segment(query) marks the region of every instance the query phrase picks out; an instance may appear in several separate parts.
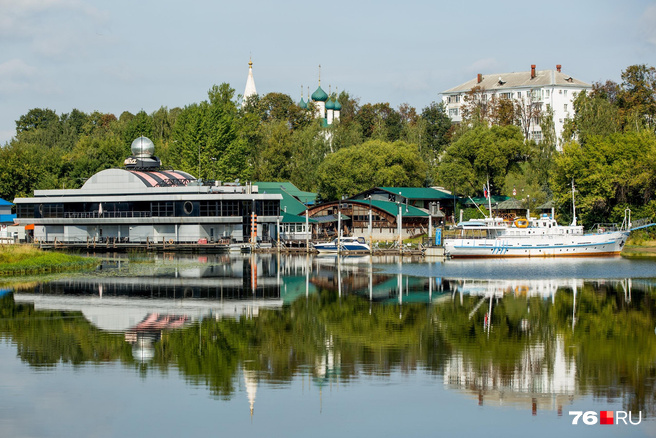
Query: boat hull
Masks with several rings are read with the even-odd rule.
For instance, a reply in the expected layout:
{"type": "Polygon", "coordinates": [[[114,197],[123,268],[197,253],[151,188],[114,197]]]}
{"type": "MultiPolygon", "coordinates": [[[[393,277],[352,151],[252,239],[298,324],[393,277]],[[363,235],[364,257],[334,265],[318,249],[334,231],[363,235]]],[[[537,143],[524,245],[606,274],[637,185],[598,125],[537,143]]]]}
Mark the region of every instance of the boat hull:
{"type": "Polygon", "coordinates": [[[492,239],[478,239],[466,238],[446,239],[444,243],[445,253],[452,258],[503,258],[518,257],[522,258],[537,257],[587,257],[619,255],[630,233],[620,231],[594,234],[587,234],[565,238],[553,236],[534,237],[530,239],[509,236],[492,239]]]}

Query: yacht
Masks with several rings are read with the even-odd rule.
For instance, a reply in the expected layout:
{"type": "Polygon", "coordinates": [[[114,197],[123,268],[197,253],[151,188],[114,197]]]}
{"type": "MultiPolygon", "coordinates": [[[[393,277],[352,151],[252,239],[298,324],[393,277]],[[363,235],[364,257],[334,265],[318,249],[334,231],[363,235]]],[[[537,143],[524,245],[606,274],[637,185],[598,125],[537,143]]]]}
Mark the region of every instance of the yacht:
{"type": "Polygon", "coordinates": [[[321,253],[333,253],[345,251],[356,252],[370,252],[371,249],[363,237],[341,237],[340,239],[336,238],[329,242],[323,243],[313,243],[314,248],[321,253]]]}

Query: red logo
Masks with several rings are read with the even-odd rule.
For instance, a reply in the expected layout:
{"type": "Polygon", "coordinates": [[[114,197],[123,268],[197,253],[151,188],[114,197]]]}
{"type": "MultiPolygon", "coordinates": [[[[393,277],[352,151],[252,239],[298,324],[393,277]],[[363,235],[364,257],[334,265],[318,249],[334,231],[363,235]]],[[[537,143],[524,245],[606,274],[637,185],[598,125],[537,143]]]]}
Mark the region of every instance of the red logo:
{"type": "Polygon", "coordinates": [[[600,424],[603,425],[612,425],[614,424],[613,411],[600,411],[600,424]]]}

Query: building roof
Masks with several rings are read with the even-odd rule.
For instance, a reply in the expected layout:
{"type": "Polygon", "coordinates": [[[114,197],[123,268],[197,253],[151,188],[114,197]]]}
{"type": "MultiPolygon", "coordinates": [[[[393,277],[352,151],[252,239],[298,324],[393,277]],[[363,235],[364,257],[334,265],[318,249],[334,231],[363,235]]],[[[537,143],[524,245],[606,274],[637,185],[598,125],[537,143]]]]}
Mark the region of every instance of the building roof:
{"type": "Polygon", "coordinates": [[[400,187],[378,187],[376,188],[394,194],[399,194],[403,197],[411,200],[424,199],[453,199],[453,194],[433,188],[400,187]]]}
{"type": "Polygon", "coordinates": [[[281,211],[285,212],[292,215],[299,215],[306,210],[305,204],[298,199],[293,193],[300,192],[292,183],[271,182],[258,182],[253,184],[258,187],[258,193],[263,194],[279,194],[283,196],[280,205],[281,211]]]}
{"type": "Polygon", "coordinates": [[[114,189],[134,189],[158,187],[172,187],[185,186],[189,183],[196,180],[193,176],[185,172],[174,170],[142,171],[122,169],[107,169],[97,173],[87,180],[81,189],[88,190],[102,189],[110,187],[114,189]]]}
{"type": "Polygon", "coordinates": [[[3,199],[0,199],[0,206],[10,206],[14,205],[14,204],[10,202],[3,199]]]}
{"type": "Polygon", "coordinates": [[[525,205],[522,201],[515,198],[511,198],[501,202],[495,207],[501,210],[511,210],[524,209],[525,205]]]}
{"type": "Polygon", "coordinates": [[[473,88],[478,86],[488,91],[501,90],[512,88],[530,88],[550,86],[555,86],[585,88],[591,88],[591,85],[577,79],[572,78],[570,75],[554,70],[544,70],[536,71],[536,76],[532,79],[530,70],[526,71],[509,73],[499,73],[483,75],[479,84],[477,76],[462,84],[442,92],[444,94],[468,92],[473,88]]]}
{"type": "MultiPolygon", "coordinates": [[[[377,200],[349,200],[346,202],[358,203],[364,205],[369,205],[369,202],[374,207],[384,211],[391,215],[397,215],[398,213],[399,206],[396,202],[377,200]]],[[[428,217],[429,213],[422,209],[409,205],[401,204],[402,208],[402,215],[405,217],[428,217]]]]}
{"type": "Polygon", "coordinates": [[[282,190],[294,197],[302,203],[306,205],[314,204],[316,201],[317,195],[316,193],[303,191],[299,189],[291,182],[257,182],[253,185],[257,185],[260,193],[266,191],[269,193],[280,193],[275,190],[282,190]]]}
{"type": "Polygon", "coordinates": [[[0,214],[0,223],[6,224],[9,223],[14,223],[16,218],[16,214],[0,214]]]}
{"type": "Polygon", "coordinates": [[[328,96],[326,92],[322,89],[320,85],[319,85],[317,89],[314,93],[312,93],[311,97],[313,101],[323,101],[325,102],[328,98],[328,96]]]}
{"type": "MultiPolygon", "coordinates": [[[[469,206],[476,204],[487,208],[488,202],[487,198],[483,197],[475,197],[473,198],[468,198],[465,200],[463,200],[463,204],[469,206]]],[[[491,195],[491,204],[499,204],[511,198],[509,196],[495,195],[491,195]]]]}
{"type": "Polygon", "coordinates": [[[243,96],[243,101],[247,100],[250,96],[257,95],[257,93],[253,76],[252,69],[252,61],[249,61],[249,70],[246,84],[243,96]]]}
{"type": "MultiPolygon", "coordinates": [[[[297,215],[284,212],[282,214],[282,218],[281,223],[304,223],[307,221],[306,220],[305,216],[297,215]]],[[[318,221],[317,220],[310,217],[308,217],[308,222],[311,223],[315,223],[318,221]]]]}

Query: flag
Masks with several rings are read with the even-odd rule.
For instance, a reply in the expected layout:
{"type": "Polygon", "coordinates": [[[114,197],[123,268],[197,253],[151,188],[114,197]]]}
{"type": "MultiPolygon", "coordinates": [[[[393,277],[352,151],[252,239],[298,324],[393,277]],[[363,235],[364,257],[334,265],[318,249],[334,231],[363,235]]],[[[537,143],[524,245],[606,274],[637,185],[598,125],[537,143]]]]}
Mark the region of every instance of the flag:
{"type": "Polygon", "coordinates": [[[484,185],[483,189],[484,197],[487,199],[489,197],[489,193],[488,190],[487,185],[484,185]]]}

